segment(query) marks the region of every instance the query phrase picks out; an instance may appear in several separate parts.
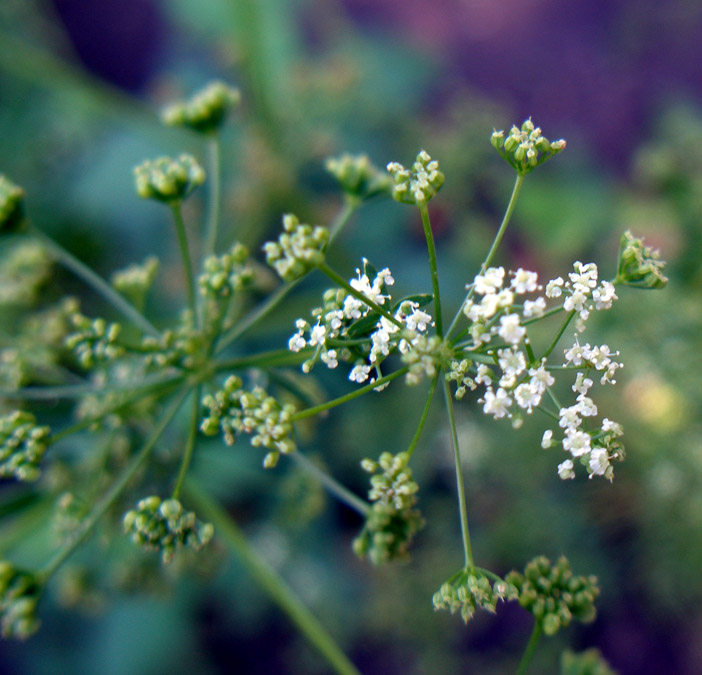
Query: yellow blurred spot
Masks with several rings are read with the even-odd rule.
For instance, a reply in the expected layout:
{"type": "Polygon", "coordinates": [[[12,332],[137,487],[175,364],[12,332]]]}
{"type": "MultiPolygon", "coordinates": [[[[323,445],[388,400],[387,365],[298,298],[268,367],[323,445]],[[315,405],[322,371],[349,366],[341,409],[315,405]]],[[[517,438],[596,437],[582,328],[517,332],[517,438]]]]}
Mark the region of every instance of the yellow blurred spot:
{"type": "Polygon", "coordinates": [[[685,399],[679,391],[655,375],[646,375],[637,378],[628,383],[624,391],[624,395],[632,414],[648,425],[660,431],[670,431],[678,429],[684,424],[688,413],[685,399]]]}

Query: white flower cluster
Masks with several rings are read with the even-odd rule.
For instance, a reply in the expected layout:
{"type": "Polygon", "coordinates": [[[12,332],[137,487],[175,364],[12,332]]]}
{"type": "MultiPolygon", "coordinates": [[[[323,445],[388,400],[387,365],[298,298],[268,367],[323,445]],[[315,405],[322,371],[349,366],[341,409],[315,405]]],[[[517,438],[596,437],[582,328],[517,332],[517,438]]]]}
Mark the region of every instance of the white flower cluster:
{"type": "MultiPolygon", "coordinates": [[[[362,384],[371,378],[373,368],[379,375],[381,362],[395,349],[407,357],[410,367],[409,383],[418,382],[422,373],[433,375],[435,370],[431,352],[439,347],[438,341],[427,340],[425,333],[433,323],[431,315],[421,309],[418,300],[407,299],[399,303],[393,315],[397,324],[378,314],[369,306],[356,297],[340,289],[328,289],[323,296],[324,307],[312,309],[314,324],[300,318],[296,322],[297,332],[289,338],[288,346],[291,351],[298,352],[307,347],[315,347],[315,354],[302,365],[303,372],[309,372],[317,361],[321,360],[329,368],[336,368],[340,360],[354,364],[349,374],[349,380],[362,384]]],[[[364,259],[364,268],[356,270],[357,277],[350,279],[350,285],[374,303],[384,308],[390,305],[391,296],[387,289],[395,283],[388,267],[377,272],[364,259]]]]}
{"type": "MultiPolygon", "coordinates": [[[[468,390],[484,387],[482,398],[483,412],[497,419],[511,418],[516,427],[521,424],[523,412],[529,415],[556,381],[544,357],[537,360],[527,337],[525,323],[543,316],[546,312],[561,309],[575,313],[577,331],[582,332],[592,311],[609,309],[617,297],[612,283],[598,280],[598,269],[594,263],[584,264],[578,261],[566,280],[560,277],[549,281],[543,289],[535,272],[520,269],[507,275],[502,267],[488,269],[476,276],[462,311],[471,322],[468,330],[471,338],[464,349],[465,359],[452,361],[446,378],[457,383],[456,398],[462,398],[468,390]],[[518,297],[541,291],[545,294],[527,299],[518,297]],[[558,299],[559,306],[547,307],[547,300],[558,299]],[[492,349],[493,340],[500,343],[492,349]]],[[[597,416],[597,407],[587,394],[593,382],[587,375],[594,371],[600,375],[600,384],[615,383],[614,374],[623,365],[614,359],[618,354],[605,345],[580,344],[576,336],[573,346],[565,350],[565,362],[556,367],[578,370],[573,390],[577,395],[576,404],[559,409],[559,424],[563,431],[562,446],[574,458],[580,458],[590,474],[612,478],[611,460],[623,458],[623,450],[616,439],[621,433],[621,426],[606,419],[598,430],[592,434],[581,429],[583,418],[597,416]]],[[[561,478],[573,478],[573,462],[569,458],[558,467],[561,478]]],[[[553,431],[547,431],[541,444],[548,448],[553,441],[553,431]]]]}

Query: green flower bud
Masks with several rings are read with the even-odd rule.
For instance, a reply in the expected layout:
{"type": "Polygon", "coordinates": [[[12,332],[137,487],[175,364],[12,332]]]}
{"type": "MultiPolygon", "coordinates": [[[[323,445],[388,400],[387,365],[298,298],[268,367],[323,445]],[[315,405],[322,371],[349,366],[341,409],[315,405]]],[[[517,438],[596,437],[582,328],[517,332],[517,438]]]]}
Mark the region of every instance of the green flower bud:
{"type": "Polygon", "coordinates": [[[30,413],[22,411],[16,411],[7,415],[0,417],[0,477],[13,477],[23,481],[36,481],[40,475],[39,465],[50,442],[50,429],[46,426],[37,426],[35,417],[30,413]]]}
{"type": "Polygon", "coordinates": [[[283,225],[284,231],[279,237],[278,242],[268,242],[263,246],[267,263],[272,266],[284,281],[293,281],[303,276],[310,270],[324,262],[324,253],[329,237],[329,232],[325,227],[301,224],[298,218],[292,214],[286,214],[283,218],[283,225]]]}
{"type": "Polygon", "coordinates": [[[346,193],[350,196],[364,200],[384,192],[388,192],[392,184],[392,180],[373,165],[367,155],[356,155],[344,154],[336,158],[328,158],[325,163],[325,167],[339,182],[346,193]]]}
{"type": "Polygon", "coordinates": [[[141,197],[146,199],[150,198],[171,204],[179,202],[186,198],[195,188],[204,183],[205,179],[205,171],[192,156],[184,154],[176,159],[165,157],[145,161],[134,169],[135,183],[137,192],[141,197]]]}
{"type": "Polygon", "coordinates": [[[540,129],[534,125],[530,117],[522,124],[521,128],[512,127],[507,137],[504,139],[504,131],[493,131],[491,138],[491,143],[501,156],[521,175],[525,175],[566,148],[566,142],[562,140],[550,142],[543,136],[540,129]]]}
{"type": "Polygon", "coordinates": [[[211,133],[221,126],[232,108],[239,105],[241,100],[240,91],[220,81],[213,81],[186,101],[175,103],[167,107],[162,114],[162,119],[167,125],[176,126],[183,126],[202,133],[211,133]]]}
{"type": "Polygon", "coordinates": [[[5,638],[27,639],[39,629],[39,621],[36,617],[36,608],[42,588],[37,578],[33,573],[18,569],[8,561],[2,560],[0,564],[0,630],[5,638]]]}
{"type": "Polygon", "coordinates": [[[0,174],[0,232],[12,231],[20,227],[24,220],[24,190],[9,180],[4,174],[0,174]]]}
{"type": "Polygon", "coordinates": [[[407,204],[421,204],[426,203],[435,196],[444,183],[445,177],[438,167],[438,161],[432,160],[426,151],[422,150],[418,154],[415,162],[409,170],[397,162],[391,162],[386,166],[394,181],[392,193],[394,199],[407,204]]]}
{"type": "Polygon", "coordinates": [[[653,289],[662,288],[666,285],[668,280],[662,272],[666,262],[660,261],[660,252],[656,249],[645,245],[643,239],[634,237],[628,229],[622,236],[620,242],[618,268],[616,282],[626,285],[644,289],[653,289]]]}

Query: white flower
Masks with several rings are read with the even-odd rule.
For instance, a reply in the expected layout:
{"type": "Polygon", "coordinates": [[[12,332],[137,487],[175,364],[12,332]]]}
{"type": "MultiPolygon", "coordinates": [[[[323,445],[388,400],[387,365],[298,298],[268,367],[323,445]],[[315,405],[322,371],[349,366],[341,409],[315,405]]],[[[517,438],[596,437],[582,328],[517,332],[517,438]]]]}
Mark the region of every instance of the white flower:
{"type": "Polygon", "coordinates": [[[563,447],[566,451],[570,452],[573,457],[578,457],[590,452],[591,448],[590,443],[591,439],[590,435],[584,432],[568,428],[566,431],[566,436],[563,440],[563,447]]]}
{"type": "Polygon", "coordinates": [[[495,268],[492,267],[487,269],[483,275],[476,275],[474,282],[474,288],[476,293],[483,295],[495,293],[498,288],[501,288],[504,280],[505,271],[503,267],[495,268]]]}
{"type": "Polygon", "coordinates": [[[587,293],[597,285],[598,272],[597,265],[593,263],[584,264],[577,260],[573,265],[575,272],[569,274],[569,278],[572,284],[574,289],[581,290],[587,293]]]}
{"type": "Polygon", "coordinates": [[[522,340],[526,332],[526,329],[520,325],[520,319],[518,314],[510,314],[500,318],[500,326],[497,333],[507,342],[516,345],[522,340]]]}
{"type": "Polygon", "coordinates": [[[488,387],[492,382],[491,376],[492,372],[490,368],[485,364],[481,364],[478,366],[477,373],[475,380],[476,384],[482,384],[488,387]]]}
{"type": "Polygon", "coordinates": [[[610,464],[606,449],[602,448],[594,448],[590,454],[588,465],[591,472],[590,477],[594,475],[605,475],[605,473],[610,466],[610,464]]]}
{"type": "Polygon", "coordinates": [[[326,332],[326,327],[321,325],[319,323],[314,326],[310,332],[310,338],[308,343],[310,346],[323,345],[325,340],[326,332]]]}
{"type": "Polygon", "coordinates": [[[338,366],[337,351],[332,349],[333,350],[323,351],[321,354],[321,360],[326,364],[328,368],[333,369],[338,366]]]}
{"type": "Polygon", "coordinates": [[[357,364],[350,372],[348,378],[350,381],[354,381],[358,383],[363,383],[368,379],[371,369],[370,365],[362,364],[357,364]]]}
{"type": "Polygon", "coordinates": [[[603,418],[601,428],[603,432],[612,434],[615,436],[620,436],[624,433],[622,427],[619,423],[611,421],[607,418],[603,418]]]}
{"type": "Polygon", "coordinates": [[[518,375],[525,371],[526,367],[526,363],[524,355],[521,351],[514,349],[502,349],[497,351],[498,357],[498,362],[505,374],[518,375]]]}
{"type": "Polygon", "coordinates": [[[562,296],[562,288],[564,284],[564,281],[562,277],[558,277],[555,279],[551,280],[547,283],[545,293],[546,297],[551,298],[556,298],[562,296]]]}
{"type": "Polygon", "coordinates": [[[580,366],[583,362],[583,358],[587,358],[586,354],[590,348],[589,344],[582,346],[579,344],[576,337],[576,342],[570,349],[565,351],[565,357],[566,361],[576,366],[580,366]]]}
{"type": "Polygon", "coordinates": [[[537,317],[543,316],[546,308],[546,300],[542,297],[538,297],[535,301],[527,300],[524,301],[523,313],[526,318],[537,317]]]}
{"type": "Polygon", "coordinates": [[[580,415],[585,417],[597,415],[597,407],[593,401],[588,397],[583,394],[579,394],[577,398],[578,404],[574,407],[578,408],[580,415]]]}
{"type": "Polygon", "coordinates": [[[593,291],[592,295],[597,310],[610,309],[614,300],[618,298],[615,292],[615,288],[612,283],[606,281],[602,281],[600,286],[593,291]]]}
{"type": "Polygon", "coordinates": [[[294,352],[298,352],[306,346],[306,342],[302,334],[303,333],[296,333],[289,339],[288,346],[289,349],[294,352]]]}
{"type": "Polygon", "coordinates": [[[529,369],[529,375],[531,376],[530,385],[542,395],[548,387],[554,384],[555,379],[544,367],[545,359],[540,367],[529,369]]]}
{"type": "Polygon", "coordinates": [[[526,409],[528,413],[532,413],[532,408],[539,405],[541,401],[541,393],[533,388],[529,383],[522,383],[516,387],[514,394],[518,405],[522,408],[526,409]]]}
{"type": "Polygon", "coordinates": [[[523,294],[529,292],[534,292],[537,288],[538,276],[536,272],[527,271],[520,267],[514,274],[511,284],[511,288],[518,294],[523,294]]]}
{"type": "Polygon", "coordinates": [[[489,389],[486,392],[484,398],[480,401],[484,403],[483,410],[484,414],[491,414],[497,419],[507,416],[509,407],[512,403],[511,399],[503,388],[498,388],[496,393],[489,389]]]}
{"type": "MultiPolygon", "coordinates": [[[[549,430],[544,431],[541,442],[541,447],[546,449],[552,446],[553,442],[553,431],[549,429],[549,430]]],[[[570,460],[565,460],[568,461],[570,460]]]]}
{"type": "Polygon", "coordinates": [[[572,460],[568,459],[558,465],[558,473],[559,477],[563,480],[570,479],[575,479],[575,474],[573,468],[574,466],[572,460]]]}
{"type": "Polygon", "coordinates": [[[571,388],[573,391],[583,395],[587,394],[588,390],[593,386],[593,382],[590,378],[586,378],[582,372],[578,372],[577,374],[575,383],[573,384],[571,388]]]}
{"type": "Polygon", "coordinates": [[[562,408],[559,412],[559,427],[574,430],[579,427],[582,421],[578,414],[580,411],[578,406],[576,405],[567,408],[562,408]]]}
{"type": "Polygon", "coordinates": [[[416,330],[422,332],[426,331],[427,327],[431,325],[432,319],[431,315],[419,309],[415,308],[411,314],[406,319],[405,323],[410,330],[416,330]]]}

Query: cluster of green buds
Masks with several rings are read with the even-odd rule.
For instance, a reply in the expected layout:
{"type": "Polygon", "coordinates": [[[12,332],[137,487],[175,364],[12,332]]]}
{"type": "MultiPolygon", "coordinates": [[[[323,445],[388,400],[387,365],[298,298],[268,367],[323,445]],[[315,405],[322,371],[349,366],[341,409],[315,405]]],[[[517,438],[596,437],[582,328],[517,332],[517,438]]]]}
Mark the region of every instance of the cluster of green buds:
{"type": "Polygon", "coordinates": [[[468,389],[473,390],[477,389],[477,385],[469,374],[469,370],[473,363],[471,360],[463,359],[460,361],[453,359],[445,375],[446,380],[455,382],[457,386],[455,393],[455,398],[460,401],[465,395],[468,389]]]}
{"type": "Polygon", "coordinates": [[[120,324],[114,323],[107,323],[103,318],[90,319],[77,311],[71,318],[72,324],[77,330],[66,337],[64,341],[66,347],[74,353],[81,366],[86,369],[91,369],[98,363],[111,361],[124,355],[125,350],[117,341],[121,328],[120,324]]]}
{"type": "Polygon", "coordinates": [[[422,334],[417,334],[408,342],[408,349],[402,353],[402,361],[410,367],[405,379],[407,385],[416,385],[425,377],[431,378],[436,374],[438,366],[442,359],[444,342],[436,335],[429,336],[422,334]]]}
{"type": "Polygon", "coordinates": [[[293,281],[303,276],[312,269],[324,262],[324,253],[329,237],[328,228],[300,223],[298,218],[292,214],[285,214],[283,218],[283,231],[277,242],[268,242],[263,246],[267,263],[274,268],[280,277],[285,281],[293,281]]]}
{"type": "Polygon", "coordinates": [[[133,169],[134,173],[136,189],[140,197],[147,199],[153,199],[171,204],[177,203],[183,200],[196,188],[205,182],[205,171],[192,155],[182,154],[176,159],[161,157],[154,160],[147,160],[133,169]]]}
{"type": "Polygon", "coordinates": [[[251,444],[255,447],[263,447],[269,450],[264,459],[263,464],[265,468],[272,468],[277,464],[280,454],[289,454],[297,450],[293,435],[294,431],[291,419],[295,408],[291,405],[282,405],[261,387],[255,387],[250,392],[242,389],[242,380],[233,374],[225,382],[222,389],[203,398],[203,405],[209,409],[209,414],[203,421],[200,428],[205,435],[214,435],[222,431],[226,444],[233,445],[238,434],[243,433],[251,434],[251,444]]]}
{"type": "Polygon", "coordinates": [[[11,563],[5,560],[0,560],[0,629],[4,638],[26,639],[35,633],[39,627],[39,621],[36,617],[36,608],[42,588],[36,576],[30,572],[18,569],[11,563]]]}
{"type": "Polygon", "coordinates": [[[344,191],[349,197],[364,200],[388,191],[392,185],[392,179],[372,164],[367,154],[353,155],[345,153],[338,157],[328,158],[325,163],[325,169],[336,178],[344,191]]]}
{"type": "Polygon", "coordinates": [[[24,190],[8,179],[4,174],[0,174],[0,231],[10,231],[21,225],[24,220],[24,190]]]}
{"type": "Polygon", "coordinates": [[[420,512],[413,508],[417,501],[418,484],[412,479],[412,472],[408,465],[409,455],[405,451],[395,456],[385,451],[377,462],[369,459],[363,459],[362,466],[364,470],[372,474],[369,498],[373,503],[367,517],[363,530],[353,542],[354,551],[361,557],[367,557],[376,565],[392,561],[408,559],[408,551],[411,541],[424,524],[420,512]]]}
{"type": "Polygon", "coordinates": [[[481,570],[467,567],[442,584],[440,588],[433,596],[432,601],[435,610],[447,610],[452,614],[459,613],[465,624],[473,617],[477,608],[481,608],[494,613],[498,602],[513,600],[518,597],[517,589],[511,584],[496,577],[493,581],[481,570]]]}
{"type": "Polygon", "coordinates": [[[525,175],[563,150],[566,146],[565,140],[560,140],[549,142],[547,138],[543,136],[539,127],[535,127],[530,117],[523,122],[520,129],[514,124],[506,138],[503,130],[492,132],[491,143],[502,157],[521,175],[525,175]]]}
{"type": "Polygon", "coordinates": [[[35,417],[31,413],[23,411],[16,411],[0,417],[0,477],[13,477],[23,481],[36,481],[40,475],[39,465],[50,442],[50,428],[46,426],[39,426],[35,417]]]}
{"type": "Polygon", "coordinates": [[[50,277],[52,260],[41,242],[28,240],[18,242],[4,250],[3,257],[0,261],[0,305],[32,305],[37,299],[38,292],[50,277]]]}
{"type": "Polygon", "coordinates": [[[147,294],[153,285],[160,266],[158,258],[154,256],[149,256],[140,264],[136,263],[114,273],[111,278],[111,284],[118,291],[127,297],[137,306],[142,306],[147,294]]]}
{"type": "Polygon", "coordinates": [[[149,336],[143,336],[140,349],[145,355],[144,364],[147,368],[152,367],[159,369],[171,366],[192,370],[201,366],[207,354],[207,340],[205,335],[195,327],[193,313],[189,310],[184,310],[175,329],[164,330],[159,337],[149,336]]]}
{"type": "Polygon", "coordinates": [[[445,176],[439,169],[438,161],[432,159],[426,151],[421,150],[418,154],[414,163],[410,169],[406,169],[403,165],[397,162],[390,162],[387,166],[387,170],[392,176],[394,183],[392,190],[392,195],[394,199],[400,202],[413,205],[426,203],[435,196],[444,183],[445,176]]]}
{"type": "Polygon", "coordinates": [[[211,133],[215,131],[221,126],[230,110],[241,103],[241,95],[239,90],[219,81],[214,81],[193,95],[190,99],[172,104],[165,108],[162,114],[163,121],[168,125],[186,127],[201,133],[211,133]]]}
{"type": "Polygon", "coordinates": [[[214,530],[212,524],[199,521],[194,512],[184,510],[182,504],[176,499],[161,500],[159,496],[150,496],[139,501],[134,509],[124,514],[123,521],[125,533],[131,534],[132,540],[146,549],[160,551],[163,563],[171,562],[176,552],[186,547],[199,551],[211,540],[214,530]]]}
{"type": "Polygon", "coordinates": [[[577,576],[573,574],[569,561],[562,555],[554,565],[545,556],[539,556],[528,563],[523,574],[514,570],[506,576],[506,581],[516,587],[519,593],[519,604],[531,613],[547,635],[554,635],[560,628],[568,626],[573,618],[584,623],[593,621],[596,614],[594,603],[599,593],[596,576],[577,576]]]}
{"type": "Polygon", "coordinates": [[[581,652],[577,653],[567,649],[562,653],[560,663],[561,670],[560,671],[561,675],[617,675],[615,671],[611,668],[597,648],[591,648],[581,652]]]}
{"type": "Polygon", "coordinates": [[[227,299],[235,292],[243,290],[253,277],[253,270],[246,263],[249,253],[247,247],[236,242],[230,251],[220,256],[213,255],[204,260],[203,271],[198,280],[201,294],[206,297],[217,299],[227,299]]]}
{"type": "Polygon", "coordinates": [[[646,289],[653,289],[662,288],[666,285],[668,280],[662,272],[666,262],[660,261],[660,252],[656,249],[645,245],[643,239],[635,237],[627,230],[622,236],[620,242],[618,266],[616,281],[625,285],[646,289]]]}

